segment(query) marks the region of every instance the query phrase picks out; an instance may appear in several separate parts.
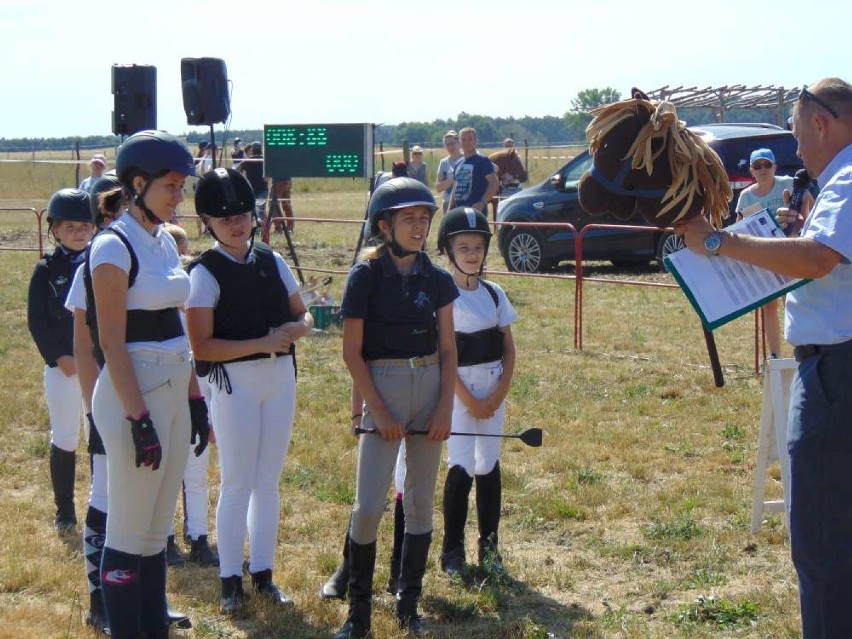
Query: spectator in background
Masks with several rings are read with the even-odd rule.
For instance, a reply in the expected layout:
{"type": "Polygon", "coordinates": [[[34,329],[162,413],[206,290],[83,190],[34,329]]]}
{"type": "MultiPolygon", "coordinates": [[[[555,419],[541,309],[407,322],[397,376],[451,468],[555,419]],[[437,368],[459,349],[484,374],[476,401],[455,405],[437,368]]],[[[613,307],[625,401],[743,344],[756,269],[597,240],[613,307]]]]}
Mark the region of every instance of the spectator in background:
{"type": "Polygon", "coordinates": [[[240,163],[236,170],[242,173],[248,180],[254,192],[256,199],[265,199],[268,194],[268,187],[263,174],[263,167],[262,144],[258,141],[253,141],[249,147],[248,158],[240,163]]]}
{"type": "Polygon", "coordinates": [[[102,154],[94,154],[90,161],[90,176],[82,180],[79,186],[79,189],[89,192],[93,184],[98,181],[105,171],[107,162],[106,161],[106,157],[102,154]]]}
{"type": "Polygon", "coordinates": [[[467,206],[484,213],[488,202],[495,197],[499,189],[499,182],[491,161],[477,152],[477,137],[475,129],[471,127],[465,127],[459,132],[461,147],[464,158],[456,165],[452,199],[450,207],[467,206]]]}
{"type": "MultiPolygon", "coordinates": [[[[291,191],[292,181],[290,177],[273,179],[273,200],[270,212],[270,217],[286,217],[286,223],[287,227],[290,232],[294,232],[294,223],[293,219],[294,215],[291,202],[291,191]]],[[[279,221],[275,223],[275,231],[280,233],[283,229],[282,222],[279,221]]]]}
{"type": "Polygon", "coordinates": [[[424,152],[421,146],[416,145],[411,148],[411,160],[408,165],[408,176],[419,181],[428,187],[428,165],[423,162],[423,158],[424,152]]]}
{"type": "Polygon", "coordinates": [[[195,162],[197,171],[200,175],[212,169],[213,159],[212,155],[213,149],[207,141],[201,141],[199,144],[195,162]]]}
{"type": "MultiPolygon", "coordinates": [[[[793,188],[793,178],[789,176],[776,176],[777,165],[773,150],[761,147],[750,154],[750,172],[756,183],[741,191],[736,207],[737,221],[768,208],[773,213],[784,204],[784,192],[791,193],[793,188]]],[[[781,348],[780,325],[778,311],[780,301],[776,298],[769,302],[761,309],[770,358],[778,358],[781,348]]],[[[802,214],[806,217],[813,199],[808,192],[803,207],[802,214]]]]}
{"type": "Polygon", "coordinates": [[[241,146],[241,138],[236,137],[233,142],[233,146],[231,151],[230,156],[232,160],[232,168],[237,168],[242,160],[246,157],[246,152],[241,146]]]}
{"type": "Polygon", "coordinates": [[[436,178],[436,189],[439,193],[443,193],[443,213],[448,211],[455,180],[455,168],[459,161],[463,159],[460,148],[460,143],[458,134],[454,130],[450,130],[445,135],[443,139],[445,149],[447,150],[448,155],[439,162],[436,178]]]}
{"type": "MultiPolygon", "coordinates": [[[[822,186],[812,211],[804,222],[800,238],[760,238],[713,230],[702,215],[675,227],[690,249],[703,254],[718,254],[759,266],[788,277],[807,278],[814,280],[787,294],[785,337],[794,347],[798,364],[790,389],[787,446],[790,457],[789,525],[792,557],[798,575],[803,639],[852,638],[852,615],[848,614],[852,591],[852,427],[849,417],[852,412],[852,85],[838,78],[827,78],[802,89],[794,108],[793,133],[798,142],[798,153],[810,175],[822,186]]],[[[798,217],[782,206],[776,216],[787,224],[794,223],[798,217]]]]}

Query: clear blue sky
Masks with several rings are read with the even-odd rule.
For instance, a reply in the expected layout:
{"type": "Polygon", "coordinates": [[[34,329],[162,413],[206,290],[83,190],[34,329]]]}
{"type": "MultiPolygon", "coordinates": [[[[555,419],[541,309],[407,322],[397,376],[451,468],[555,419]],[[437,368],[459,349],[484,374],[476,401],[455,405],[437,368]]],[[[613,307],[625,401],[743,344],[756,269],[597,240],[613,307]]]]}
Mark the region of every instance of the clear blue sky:
{"type": "Polygon", "coordinates": [[[205,128],[188,127],[182,105],[180,63],[182,57],[223,57],[233,84],[231,128],[261,128],[264,123],[354,122],[394,123],[452,117],[464,112],[495,116],[562,115],[580,90],[610,86],[626,95],[632,85],[649,90],[665,86],[715,86],[729,84],[797,86],[831,74],[852,81],[852,3],[847,1],[723,0],[699,4],[690,0],[638,2],[634,0],[573,1],[525,0],[509,11],[507,0],[477,0],[402,2],[354,0],[310,0],[274,2],[143,0],[136,2],[79,3],[62,0],[4,0],[0,5],[4,56],[0,138],[110,134],[113,99],[110,92],[112,63],[156,65],[158,76],[158,127],[178,134],[205,128]]]}

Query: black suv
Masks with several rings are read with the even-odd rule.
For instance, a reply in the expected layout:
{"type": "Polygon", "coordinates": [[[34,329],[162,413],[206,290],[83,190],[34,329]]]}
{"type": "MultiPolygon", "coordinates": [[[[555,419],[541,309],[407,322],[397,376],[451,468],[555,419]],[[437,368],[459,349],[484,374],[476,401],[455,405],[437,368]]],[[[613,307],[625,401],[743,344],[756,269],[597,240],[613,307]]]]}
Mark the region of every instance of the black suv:
{"type": "MultiPolygon", "coordinates": [[[[590,167],[592,159],[587,150],[571,160],[544,182],[524,190],[502,201],[498,207],[497,220],[501,222],[569,222],[580,232],[588,224],[617,224],[648,225],[642,218],[623,223],[610,214],[591,216],[579,206],[577,185],[584,172],[590,167]]],[[[689,128],[702,137],[720,156],[727,172],[734,195],[731,204],[731,220],[740,191],[754,182],[749,172],[749,158],[752,151],[759,148],[770,148],[776,156],[779,175],[792,175],[804,165],[796,155],[797,143],[790,132],[774,125],[750,123],[727,123],[695,126],[689,128]]],[[[498,245],[509,270],[519,272],[542,272],[552,268],[562,261],[575,259],[574,235],[568,229],[527,227],[505,224],[498,227],[498,245]]],[[[617,229],[591,229],[586,234],[583,246],[583,260],[609,260],[616,266],[639,265],[657,260],[682,246],[678,237],[666,232],[636,231],[617,229]]]]}

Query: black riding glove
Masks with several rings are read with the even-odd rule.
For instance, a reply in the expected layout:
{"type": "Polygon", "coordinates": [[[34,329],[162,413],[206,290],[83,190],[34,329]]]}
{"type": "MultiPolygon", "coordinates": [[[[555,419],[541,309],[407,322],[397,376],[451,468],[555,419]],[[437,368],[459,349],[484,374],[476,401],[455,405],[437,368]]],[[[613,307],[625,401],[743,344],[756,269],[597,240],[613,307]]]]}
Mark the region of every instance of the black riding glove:
{"type": "Polygon", "coordinates": [[[136,452],[135,462],[137,469],[140,465],[149,466],[155,471],[159,468],[162,458],[162,449],[149,413],[145,412],[140,418],[136,419],[128,416],[127,419],[131,425],[131,433],[136,452]]]}
{"type": "Polygon", "coordinates": [[[102,440],[94,422],[92,413],[86,413],[86,417],[89,423],[89,434],[87,452],[90,454],[100,454],[102,455],[106,454],[102,440]]]}
{"type": "Polygon", "coordinates": [[[210,430],[207,407],[203,397],[189,398],[189,403],[191,426],[191,444],[196,444],[196,436],[198,439],[198,443],[193,450],[196,457],[200,456],[204,451],[208,445],[210,430]]]}

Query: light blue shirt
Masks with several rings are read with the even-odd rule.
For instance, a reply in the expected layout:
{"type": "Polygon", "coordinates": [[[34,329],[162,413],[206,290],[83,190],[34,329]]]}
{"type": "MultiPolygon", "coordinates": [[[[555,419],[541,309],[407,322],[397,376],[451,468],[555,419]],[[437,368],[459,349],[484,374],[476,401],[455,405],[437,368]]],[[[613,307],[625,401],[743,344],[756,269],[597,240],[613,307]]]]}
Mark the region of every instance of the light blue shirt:
{"type": "Polygon", "coordinates": [[[802,231],[802,237],[808,237],[838,252],[843,258],[827,276],[808,283],[788,294],[785,315],[785,337],[793,346],[809,344],[836,344],[852,339],[852,143],[838,153],[818,177],[819,183],[824,185],[817,198],[812,212],[805,222],[802,231]]]}

